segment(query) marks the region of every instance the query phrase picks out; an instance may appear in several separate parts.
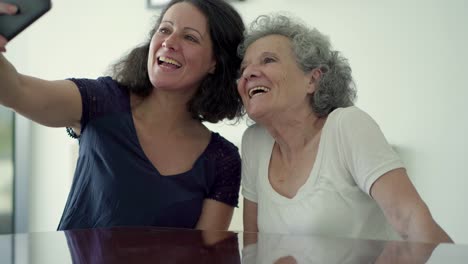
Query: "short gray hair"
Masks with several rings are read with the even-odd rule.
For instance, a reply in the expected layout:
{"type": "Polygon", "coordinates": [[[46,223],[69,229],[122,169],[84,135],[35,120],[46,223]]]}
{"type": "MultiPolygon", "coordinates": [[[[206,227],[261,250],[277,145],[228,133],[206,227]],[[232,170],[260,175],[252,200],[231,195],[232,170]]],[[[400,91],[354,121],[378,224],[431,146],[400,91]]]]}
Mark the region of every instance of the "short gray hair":
{"type": "Polygon", "coordinates": [[[252,43],[261,38],[270,35],[282,35],[289,39],[299,67],[306,73],[318,68],[323,72],[322,77],[316,90],[310,100],[310,104],[313,110],[317,115],[322,117],[327,115],[336,108],[343,107],[352,106],[356,97],[356,91],[353,79],[351,73],[352,71],[347,59],[342,56],[340,52],[333,50],[330,43],[329,38],[314,28],[311,29],[297,19],[290,16],[279,14],[272,14],[268,15],[262,15],[252,22],[245,33],[245,38],[237,50],[240,57],[244,57],[246,50],[252,43]]]}

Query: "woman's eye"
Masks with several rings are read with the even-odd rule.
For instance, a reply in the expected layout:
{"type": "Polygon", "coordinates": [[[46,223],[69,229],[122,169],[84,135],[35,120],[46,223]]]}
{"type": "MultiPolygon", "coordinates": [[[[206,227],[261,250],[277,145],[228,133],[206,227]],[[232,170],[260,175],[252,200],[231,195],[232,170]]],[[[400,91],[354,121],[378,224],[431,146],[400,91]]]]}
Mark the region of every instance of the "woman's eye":
{"type": "Polygon", "coordinates": [[[159,28],[158,31],[160,33],[166,34],[170,32],[169,29],[165,28],[159,28]]]}
{"type": "Polygon", "coordinates": [[[198,43],[198,39],[195,37],[191,35],[186,35],[185,38],[190,41],[193,42],[194,42],[198,43]]]}
{"type": "Polygon", "coordinates": [[[271,63],[276,61],[274,58],[270,57],[266,57],[263,59],[263,63],[267,64],[265,63],[271,63]]]}

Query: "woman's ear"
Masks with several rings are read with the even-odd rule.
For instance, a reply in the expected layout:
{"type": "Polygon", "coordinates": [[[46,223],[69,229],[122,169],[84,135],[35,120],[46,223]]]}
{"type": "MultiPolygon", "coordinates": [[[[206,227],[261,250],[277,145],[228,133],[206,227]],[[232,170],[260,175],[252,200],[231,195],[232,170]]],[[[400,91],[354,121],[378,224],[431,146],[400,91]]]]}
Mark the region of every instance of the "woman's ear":
{"type": "Polygon", "coordinates": [[[316,88],[317,87],[322,76],[322,70],[321,72],[320,68],[315,68],[308,74],[308,78],[309,82],[308,87],[308,92],[311,93],[315,92],[316,88]]]}
{"type": "Polygon", "coordinates": [[[316,68],[312,70],[312,76],[314,79],[314,80],[318,82],[322,76],[322,72],[320,68],[316,68]]]}

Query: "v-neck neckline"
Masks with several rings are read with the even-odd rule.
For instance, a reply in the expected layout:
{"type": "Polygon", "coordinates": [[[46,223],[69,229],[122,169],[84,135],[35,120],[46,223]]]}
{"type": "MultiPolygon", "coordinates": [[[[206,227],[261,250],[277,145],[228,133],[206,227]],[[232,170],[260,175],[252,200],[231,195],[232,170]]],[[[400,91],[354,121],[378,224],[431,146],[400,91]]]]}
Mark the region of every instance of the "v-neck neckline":
{"type": "Polygon", "coordinates": [[[316,187],[316,185],[319,179],[319,171],[321,166],[324,149],[325,140],[328,121],[328,117],[322,129],[320,137],[319,144],[316,157],[312,168],[307,179],[304,184],[299,187],[295,195],[290,198],[283,195],[277,192],[272,185],[269,179],[269,169],[274,146],[275,142],[274,138],[266,130],[267,138],[267,146],[264,150],[266,155],[261,155],[266,158],[260,162],[262,162],[260,175],[266,175],[262,179],[266,185],[268,190],[267,190],[277,202],[282,203],[286,203],[299,200],[307,193],[303,190],[308,186],[312,188],[316,187]]]}
{"type": "Polygon", "coordinates": [[[188,170],[180,173],[174,174],[165,175],[161,174],[157,167],[153,163],[149,158],[145,152],[138,137],[138,135],[132,110],[131,99],[131,92],[128,92],[128,101],[127,114],[129,119],[132,135],[135,142],[142,157],[144,157],[145,161],[150,165],[152,170],[155,171],[158,177],[167,178],[175,178],[183,176],[191,173],[197,167],[199,163],[203,158],[210,147],[213,143],[214,139],[216,133],[210,131],[210,138],[205,148],[197,158],[194,162],[192,167],[188,170]]]}

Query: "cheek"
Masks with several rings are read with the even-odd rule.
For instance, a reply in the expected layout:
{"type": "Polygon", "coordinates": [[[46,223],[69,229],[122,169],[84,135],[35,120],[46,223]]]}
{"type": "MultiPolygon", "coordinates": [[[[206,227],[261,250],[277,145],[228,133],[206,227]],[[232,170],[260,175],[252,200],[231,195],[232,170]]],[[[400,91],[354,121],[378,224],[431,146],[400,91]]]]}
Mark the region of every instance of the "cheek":
{"type": "Polygon", "coordinates": [[[156,37],[154,34],[153,37],[151,39],[149,45],[150,43],[149,49],[150,51],[153,50],[156,43],[157,38],[156,37]]]}
{"type": "Polygon", "coordinates": [[[282,72],[276,76],[278,76],[278,80],[277,78],[279,84],[283,86],[288,86],[288,81],[289,81],[287,77],[287,75],[282,72]]]}
{"type": "Polygon", "coordinates": [[[206,53],[198,52],[193,52],[188,56],[186,55],[187,60],[190,60],[192,65],[197,65],[198,68],[203,71],[209,71],[211,68],[212,70],[213,60],[211,56],[210,58],[210,55],[205,52],[206,53]]]}
{"type": "Polygon", "coordinates": [[[160,38],[155,35],[154,34],[150,41],[149,52],[152,54],[156,53],[156,52],[162,45],[163,39],[160,38]]]}
{"type": "Polygon", "coordinates": [[[244,91],[245,91],[245,80],[242,78],[240,78],[237,82],[237,90],[239,94],[242,98],[244,101],[244,98],[246,95],[244,91]]]}
{"type": "Polygon", "coordinates": [[[236,85],[238,93],[241,94],[243,93],[241,93],[242,79],[238,79],[240,80],[237,80],[237,87],[236,85]]]}
{"type": "Polygon", "coordinates": [[[150,66],[154,60],[155,52],[155,48],[156,46],[154,42],[151,42],[148,50],[148,66],[150,66]]]}
{"type": "Polygon", "coordinates": [[[162,45],[162,41],[153,37],[149,45],[148,54],[148,66],[149,68],[154,66],[154,64],[156,61],[156,54],[161,47],[162,45]]]}

